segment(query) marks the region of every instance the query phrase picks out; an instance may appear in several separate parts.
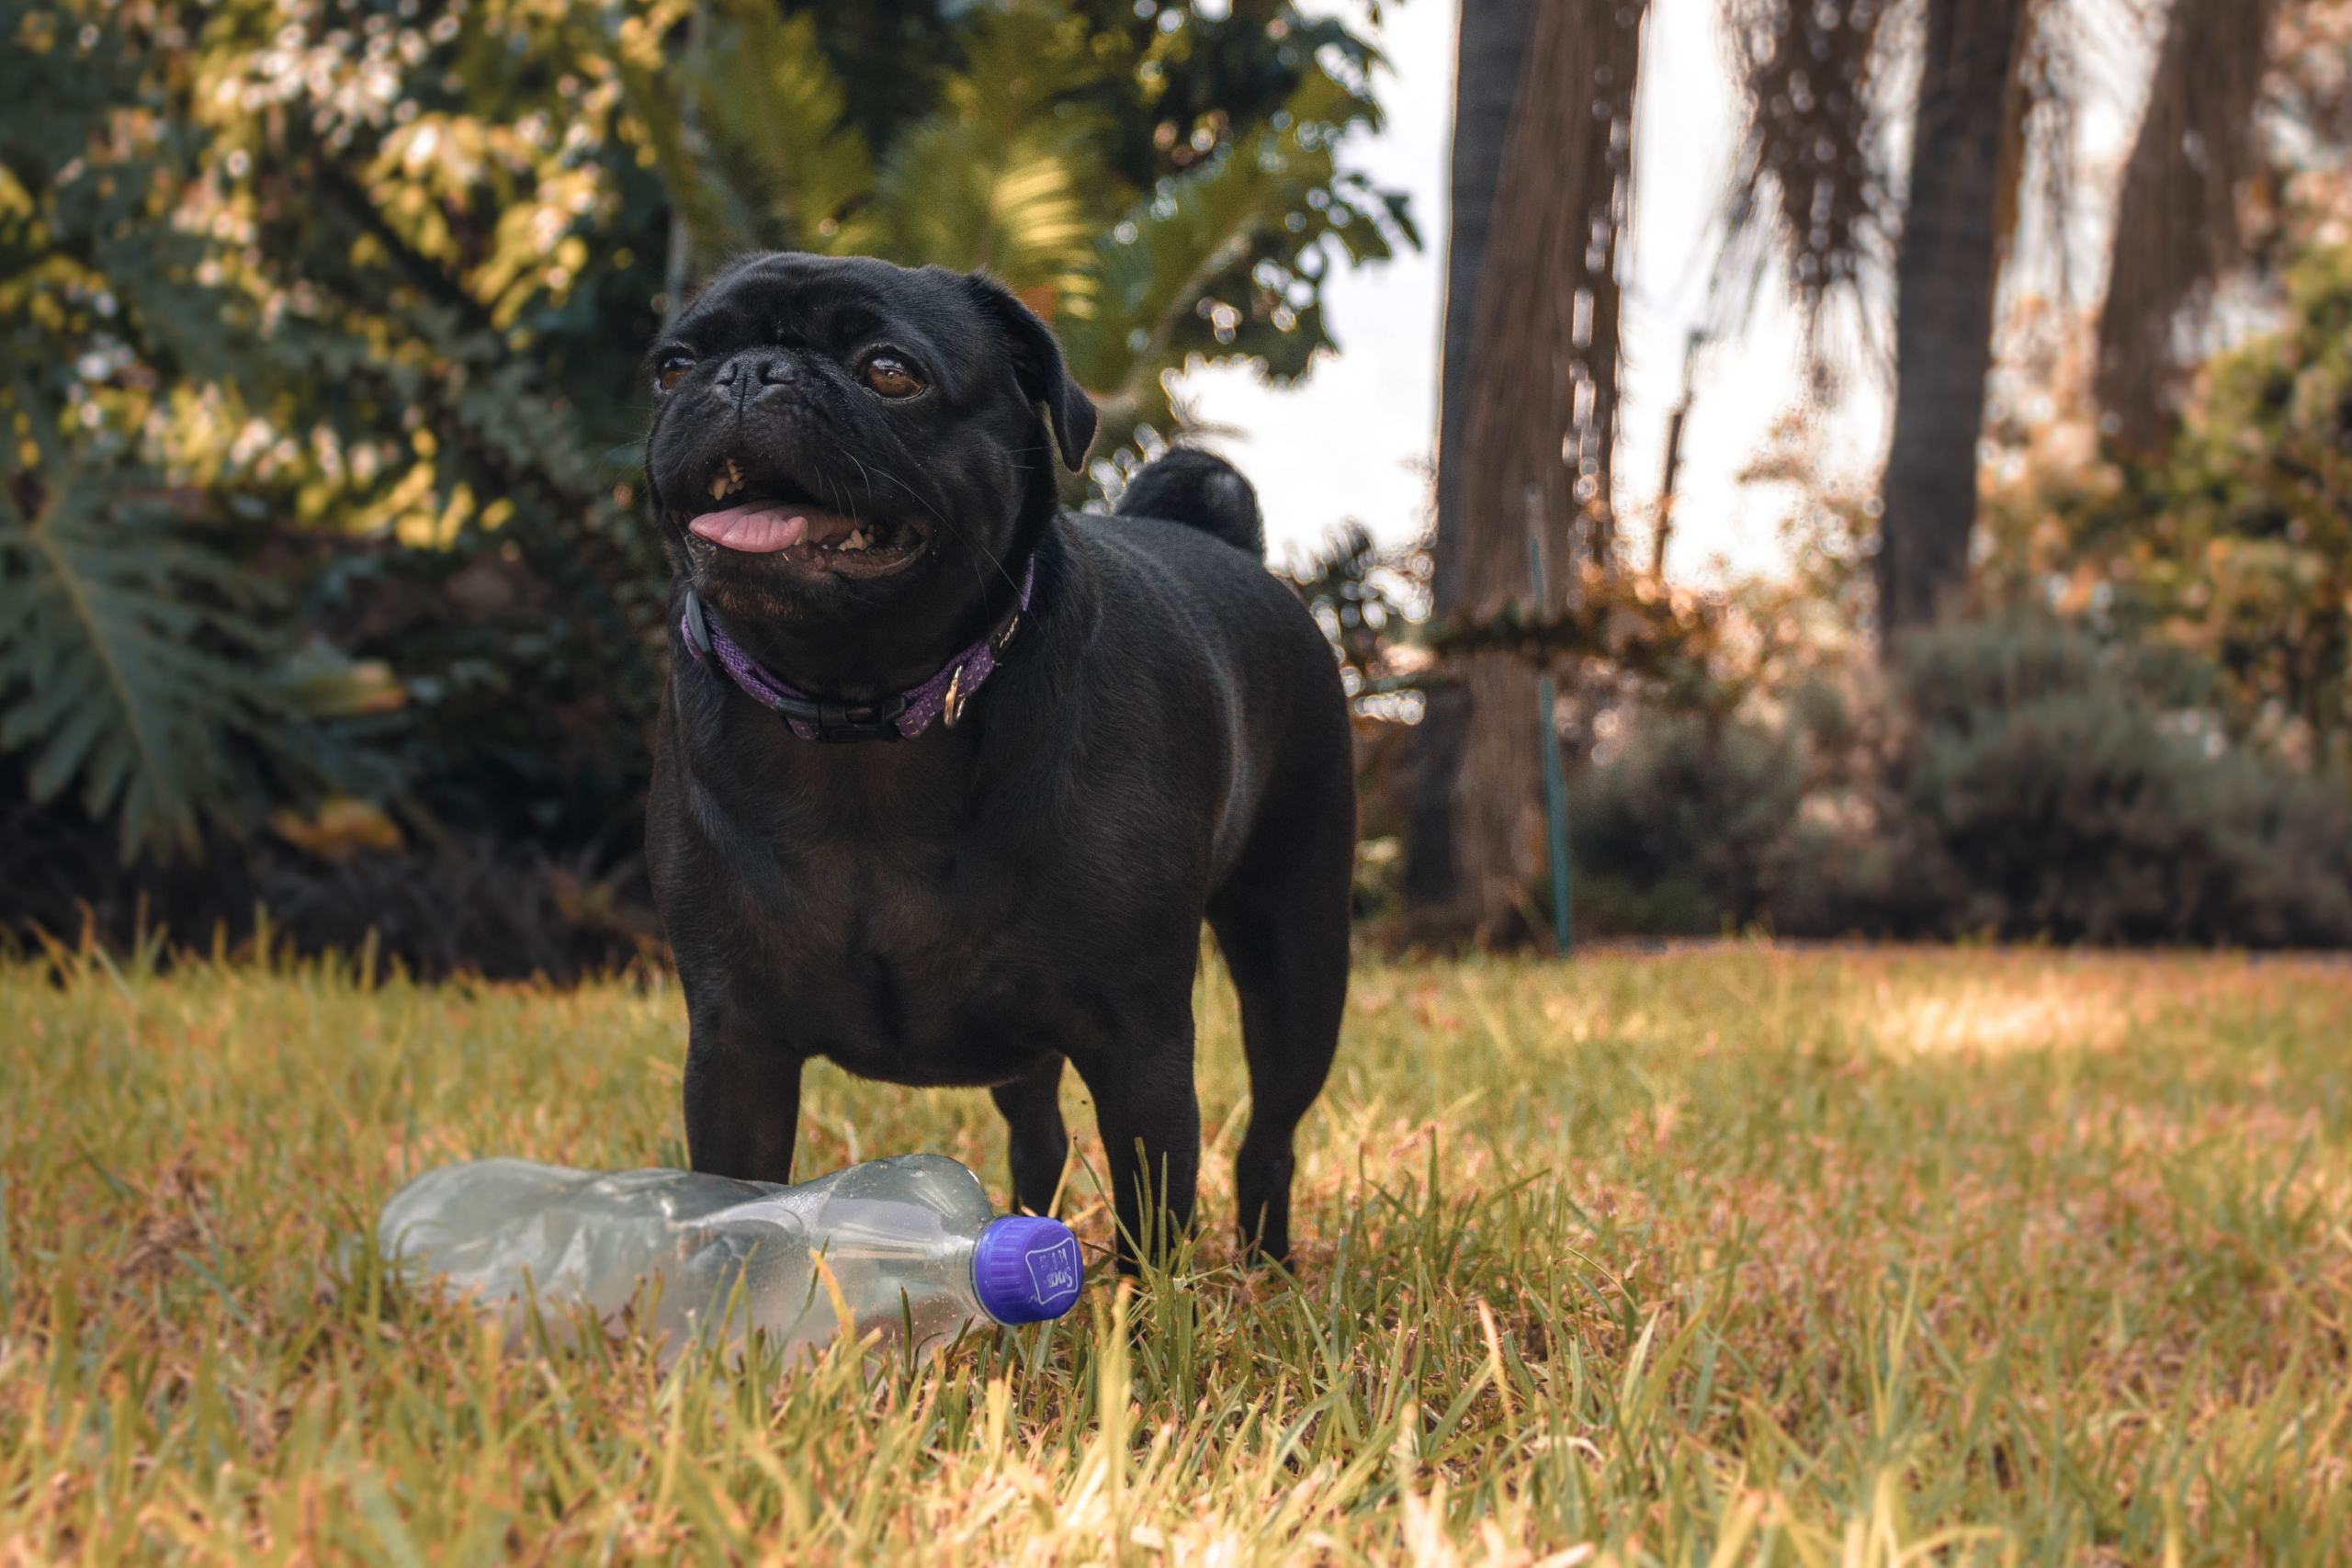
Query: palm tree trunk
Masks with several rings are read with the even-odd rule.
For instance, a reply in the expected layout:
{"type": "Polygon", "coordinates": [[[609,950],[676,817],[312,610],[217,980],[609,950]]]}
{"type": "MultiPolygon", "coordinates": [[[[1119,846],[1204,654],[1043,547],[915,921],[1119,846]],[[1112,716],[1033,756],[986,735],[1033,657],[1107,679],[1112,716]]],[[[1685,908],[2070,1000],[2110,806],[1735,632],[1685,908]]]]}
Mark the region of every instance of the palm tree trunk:
{"type": "Polygon", "coordinates": [[[2176,350],[2177,327],[2210,302],[2210,288],[2247,255],[2238,207],[2245,186],[2262,174],[2267,162],[2256,118],[2277,0],[2173,0],[2143,120],[2124,174],[2112,244],[2108,292],[2101,314],[2096,395],[2118,443],[2139,453],[2154,453],[2167,441],[2185,368],[2176,350]]]}
{"type": "Polygon", "coordinates": [[[1466,380],[1481,275],[1493,222],[1503,154],[1528,39],[1533,0],[1463,0],[1459,26],[1455,113],[1451,152],[1449,235],[1442,357],[1437,495],[1439,544],[1432,586],[1435,614],[1448,614],[1453,606],[1455,566],[1449,542],[1460,536],[1459,490],[1467,431],[1466,380]]]}
{"type": "Polygon", "coordinates": [[[1928,0],[1925,47],[1907,202],[1897,266],[1896,399],[1890,452],[1883,484],[1884,508],[1877,568],[1882,637],[1928,624],[1954,606],[1966,584],[1969,544],[1976,513],[1976,474],[2002,240],[2004,141],[2016,118],[2017,57],[2029,0],[1928,0]]]}
{"type": "MultiPolygon", "coordinates": [[[[1512,108],[1520,77],[1533,0],[1462,0],[1458,28],[1455,107],[1451,152],[1449,233],[1441,375],[1435,539],[1432,566],[1432,615],[1442,619],[1457,613],[1461,517],[1458,481],[1466,465],[1467,374],[1479,286],[1512,108]]],[[[1453,925],[1461,875],[1456,846],[1457,789],[1467,736],[1468,694],[1456,684],[1430,692],[1414,739],[1415,779],[1405,879],[1407,897],[1419,924],[1442,929],[1453,925]]]]}
{"type": "MultiPolygon", "coordinates": [[[[1578,546],[1605,561],[1611,544],[1609,468],[1617,398],[1620,244],[1630,225],[1632,107],[1645,0],[1552,0],[1519,9],[1523,30],[1509,48],[1502,6],[1464,0],[1458,113],[1479,118],[1456,130],[1456,243],[1471,222],[1472,256],[1450,256],[1435,576],[1436,613],[1453,618],[1481,616],[1533,595],[1527,541],[1533,526],[1551,560],[1574,563],[1578,546]],[[1482,186],[1464,178],[1471,133],[1490,134],[1500,93],[1482,71],[1515,76],[1485,218],[1466,214],[1482,186]]],[[[1462,662],[1428,712],[1407,886],[1419,931],[1508,942],[1527,934],[1527,893],[1542,852],[1537,671],[1510,657],[1480,656],[1462,662]]]]}

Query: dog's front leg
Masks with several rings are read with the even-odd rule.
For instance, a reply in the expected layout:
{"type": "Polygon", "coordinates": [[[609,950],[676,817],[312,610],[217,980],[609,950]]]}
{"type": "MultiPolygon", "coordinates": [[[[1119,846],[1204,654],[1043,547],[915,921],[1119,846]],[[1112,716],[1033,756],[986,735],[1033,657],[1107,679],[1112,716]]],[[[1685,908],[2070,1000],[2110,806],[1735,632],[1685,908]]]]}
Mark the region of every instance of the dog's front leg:
{"type": "Polygon", "coordinates": [[[1114,1060],[1100,1058],[1076,1064],[1095,1102],[1097,1122],[1111,1171],[1119,1232],[1118,1257],[1122,1271],[1134,1272],[1138,1253],[1162,1258],[1193,1223],[1200,1146],[1200,1118],[1193,1079],[1193,1040],[1188,1009],[1181,1039],[1123,1045],[1114,1060]]]}
{"type": "Polygon", "coordinates": [[[801,1061],[772,1039],[750,1038],[740,1014],[713,1018],[697,1010],[692,1019],[684,1074],[684,1114],[690,1163],[694,1171],[782,1184],[790,1180],[796,1142],[801,1061]]]}
{"type": "Polygon", "coordinates": [[[1048,1215],[1069,1156],[1069,1140],[1059,1105],[1059,1085],[1065,1059],[1057,1054],[1045,1057],[1025,1075],[992,1089],[993,1100],[1007,1121],[1012,1200],[1015,1209],[1048,1215]]]}

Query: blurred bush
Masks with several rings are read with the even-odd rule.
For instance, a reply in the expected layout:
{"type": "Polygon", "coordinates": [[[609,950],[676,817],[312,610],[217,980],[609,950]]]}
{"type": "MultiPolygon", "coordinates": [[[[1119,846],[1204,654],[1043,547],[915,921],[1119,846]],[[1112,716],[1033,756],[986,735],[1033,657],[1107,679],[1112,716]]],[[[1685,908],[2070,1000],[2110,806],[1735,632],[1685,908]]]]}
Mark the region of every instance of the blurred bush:
{"type": "Polygon", "coordinates": [[[1576,909],[1579,928],[1608,933],[1710,933],[1772,919],[1783,863],[1798,846],[1799,807],[1807,784],[1802,737],[1744,721],[1716,726],[1697,716],[1645,709],[1625,722],[1630,733],[1575,782],[1570,799],[1576,909]]]}
{"type": "Polygon", "coordinates": [[[121,863],[110,828],[74,822],[32,806],[0,762],[0,784],[19,789],[0,794],[0,884],[20,936],[34,928],[68,940],[85,927],[122,943],[158,930],[201,951],[216,939],[233,949],[263,941],[307,952],[368,950],[416,974],[566,977],[667,960],[639,859],[592,844],[562,859],[536,844],[503,843],[485,835],[447,835],[388,853],[374,842],[390,824],[379,814],[369,819],[346,801],[330,802],[317,814],[195,861],[121,863]]]}
{"type": "Polygon", "coordinates": [[[1770,723],[1750,715],[1713,728],[1692,716],[1641,709],[1623,717],[1624,735],[1576,780],[1571,797],[1581,918],[1596,931],[1711,933],[1759,922],[1785,935],[1968,936],[2067,942],[2329,946],[2352,942],[2352,816],[2338,793],[2233,743],[2211,702],[2220,678],[2195,660],[2111,646],[2045,617],[1971,624],[1918,635],[1904,643],[1884,687],[1800,687],[1770,723]]]}
{"type": "Polygon", "coordinates": [[[2352,825],[2340,795],[2231,742],[2211,699],[2220,682],[2211,670],[2166,651],[2101,645],[2073,627],[2032,622],[1981,625],[1943,632],[1905,649],[1899,696],[1909,725],[1888,770],[1900,825],[1920,851],[1905,873],[1925,906],[1907,912],[1914,926],[2108,942],[2162,942],[2256,945],[2339,945],[2352,941],[2352,825]]]}

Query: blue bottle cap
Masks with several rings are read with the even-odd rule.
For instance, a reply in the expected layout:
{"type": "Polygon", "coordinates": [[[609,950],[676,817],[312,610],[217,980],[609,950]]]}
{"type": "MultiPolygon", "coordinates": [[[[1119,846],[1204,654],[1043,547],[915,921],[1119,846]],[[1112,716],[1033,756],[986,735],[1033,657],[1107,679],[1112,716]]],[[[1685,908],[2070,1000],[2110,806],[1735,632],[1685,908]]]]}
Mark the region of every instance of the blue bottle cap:
{"type": "Polygon", "coordinates": [[[1080,1296],[1084,1272],[1083,1258],[1074,1234],[1057,1220],[1017,1214],[997,1219],[983,1229],[976,1244],[973,1264],[975,1292],[980,1305],[1000,1324],[1016,1325],[1057,1319],[1069,1311],[1080,1296]]]}

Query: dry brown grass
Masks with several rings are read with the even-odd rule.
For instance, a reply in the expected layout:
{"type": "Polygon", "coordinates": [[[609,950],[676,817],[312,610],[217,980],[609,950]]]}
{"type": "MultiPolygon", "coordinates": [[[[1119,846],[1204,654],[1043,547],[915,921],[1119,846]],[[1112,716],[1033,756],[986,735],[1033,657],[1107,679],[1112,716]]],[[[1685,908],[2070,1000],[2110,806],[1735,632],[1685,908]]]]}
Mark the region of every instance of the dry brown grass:
{"type": "MultiPolygon", "coordinates": [[[[1732,947],[1656,958],[1366,967],[1332,1087],[1302,1136],[1296,1277],[1236,1274],[1224,1232],[1243,1091],[1230,994],[1213,964],[1201,982],[1207,1234],[1173,1269],[1123,1293],[1104,1280],[1065,1324],[967,1345],[942,1365],[840,1351],[813,1370],[685,1362],[668,1374],[633,1343],[510,1359],[469,1321],[359,1267],[334,1289],[328,1273],[403,1176],[432,1163],[500,1153],[613,1167],[676,1161],[680,1006],[662,985],[371,987],[334,967],[195,964],[165,976],[86,953],[0,967],[0,1562],[598,1561],[1488,1564],[1998,1562],[2274,1563],[2346,1561],[2352,1235],[2352,970],[2321,963],[1968,951],[1796,953],[1732,947]]],[[[1001,1185],[1002,1136],[983,1095],[899,1091],[811,1070],[801,1168],[898,1150],[945,1152],[1001,1185]]],[[[1098,1247],[1108,1235],[1082,1142],[1069,1214],[1098,1247]]]]}

